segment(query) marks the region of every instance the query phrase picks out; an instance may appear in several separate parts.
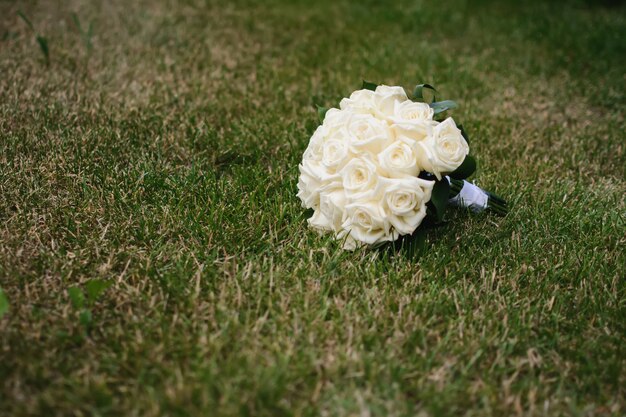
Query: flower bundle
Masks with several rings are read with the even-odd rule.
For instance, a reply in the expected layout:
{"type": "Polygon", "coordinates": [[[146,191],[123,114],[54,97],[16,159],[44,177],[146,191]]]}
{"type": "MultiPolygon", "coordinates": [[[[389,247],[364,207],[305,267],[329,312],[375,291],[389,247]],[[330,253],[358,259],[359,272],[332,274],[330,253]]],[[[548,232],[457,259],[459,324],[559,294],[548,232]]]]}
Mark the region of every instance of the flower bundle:
{"type": "Polygon", "coordinates": [[[339,108],[319,109],[322,123],[313,134],[299,166],[298,196],[304,207],[315,210],[308,221],[310,226],[324,232],[331,232],[343,242],[344,248],[351,249],[365,244],[372,245],[395,240],[404,235],[411,235],[429,214],[440,222],[448,204],[469,208],[478,211],[488,208],[500,213],[506,213],[506,203],[498,197],[486,192],[464,180],[475,171],[476,161],[470,156],[467,136],[451,117],[441,120],[440,114],[457,106],[450,100],[428,103],[422,102],[424,89],[435,89],[427,84],[417,85],[414,91],[414,99],[410,100],[402,87],[370,84],[365,81],[362,89],[341,100],[339,108]]]}

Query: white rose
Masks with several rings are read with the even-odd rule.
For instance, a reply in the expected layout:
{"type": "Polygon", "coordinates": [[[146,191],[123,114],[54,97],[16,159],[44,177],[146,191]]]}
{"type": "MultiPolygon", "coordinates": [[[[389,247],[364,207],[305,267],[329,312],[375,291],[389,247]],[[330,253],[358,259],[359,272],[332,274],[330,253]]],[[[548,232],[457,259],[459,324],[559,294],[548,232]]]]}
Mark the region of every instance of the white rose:
{"type": "Polygon", "coordinates": [[[314,133],[310,139],[309,143],[304,153],[303,158],[305,160],[321,160],[322,156],[322,147],[326,137],[327,133],[323,126],[318,126],[314,133]]]}
{"type": "Polygon", "coordinates": [[[332,135],[347,124],[347,122],[352,115],[353,114],[349,111],[340,110],[335,108],[330,108],[326,113],[324,118],[323,125],[324,132],[328,135],[332,135]]]}
{"type": "Polygon", "coordinates": [[[397,232],[401,235],[410,234],[414,232],[426,215],[426,204],[430,199],[434,181],[428,181],[415,177],[406,177],[399,179],[393,179],[387,180],[383,197],[383,205],[388,214],[388,220],[397,232]]]}
{"type": "Polygon", "coordinates": [[[325,166],[318,161],[306,159],[299,165],[300,175],[298,183],[298,192],[297,196],[301,199],[304,207],[316,209],[319,207],[319,198],[322,187],[327,187],[336,184],[340,186],[341,176],[329,172],[325,166]]]}
{"type": "Polygon", "coordinates": [[[433,132],[433,136],[424,141],[418,142],[423,151],[421,158],[421,163],[426,170],[435,174],[438,179],[459,167],[469,152],[469,146],[452,118],[448,118],[443,122],[434,127],[433,132]]]}
{"type": "Polygon", "coordinates": [[[313,228],[319,231],[332,231],[333,229],[332,225],[328,218],[319,210],[315,210],[313,216],[307,220],[308,224],[313,228]]]}
{"type": "Polygon", "coordinates": [[[394,139],[393,133],[389,128],[386,122],[380,120],[370,115],[360,114],[353,114],[346,126],[346,131],[350,141],[350,147],[353,153],[369,152],[376,155],[394,139]]]}
{"type": "Polygon", "coordinates": [[[322,156],[321,163],[331,172],[335,172],[343,167],[346,163],[350,155],[349,150],[348,141],[338,137],[334,137],[324,142],[322,146],[322,156]]]}
{"type": "Polygon", "coordinates": [[[394,109],[394,114],[388,119],[395,133],[399,136],[404,136],[416,141],[421,141],[432,135],[432,128],[438,123],[432,119],[434,113],[432,108],[428,104],[422,103],[416,103],[408,100],[403,102],[397,102],[394,109]]]}
{"type": "Polygon", "coordinates": [[[353,251],[360,245],[349,233],[349,231],[343,230],[337,235],[337,239],[342,241],[343,245],[343,249],[349,251],[353,251]]]}
{"type": "Polygon", "coordinates": [[[344,111],[348,111],[354,113],[375,114],[374,93],[375,92],[365,89],[355,91],[351,94],[349,98],[345,98],[341,100],[340,105],[340,109],[344,111]]]}
{"type": "Polygon", "coordinates": [[[378,201],[361,201],[346,205],[346,219],[342,226],[349,234],[354,239],[359,243],[372,244],[381,242],[394,240],[394,236],[390,230],[390,225],[383,209],[378,201]]]}
{"type": "Polygon", "coordinates": [[[402,87],[381,85],[375,89],[373,100],[376,109],[378,117],[388,117],[393,115],[396,103],[408,100],[406,93],[402,87]]]}
{"type": "Polygon", "coordinates": [[[428,121],[433,119],[434,111],[427,103],[414,102],[410,100],[407,100],[402,102],[396,102],[393,115],[390,119],[393,121],[398,123],[403,122],[428,121]]]}
{"type": "Polygon", "coordinates": [[[328,221],[330,226],[333,231],[337,232],[341,232],[341,227],[344,221],[346,200],[347,201],[344,190],[340,188],[335,188],[335,189],[322,192],[320,195],[320,210],[328,221]]]}
{"type": "Polygon", "coordinates": [[[368,158],[360,157],[355,157],[346,164],[346,166],[338,173],[341,177],[343,187],[348,197],[354,199],[368,197],[373,198],[377,193],[379,182],[379,177],[376,164],[368,158]]]}
{"type": "Polygon", "coordinates": [[[411,141],[401,138],[399,140],[393,143],[383,150],[378,156],[379,165],[389,177],[402,177],[406,175],[415,176],[420,172],[420,168],[417,163],[417,158],[412,145],[411,141]]]}

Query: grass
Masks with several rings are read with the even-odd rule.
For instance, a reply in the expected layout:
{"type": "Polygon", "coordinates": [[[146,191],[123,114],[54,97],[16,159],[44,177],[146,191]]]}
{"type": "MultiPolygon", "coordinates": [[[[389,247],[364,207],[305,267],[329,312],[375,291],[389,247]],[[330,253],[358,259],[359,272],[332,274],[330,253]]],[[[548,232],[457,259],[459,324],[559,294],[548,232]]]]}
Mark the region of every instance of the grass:
{"type": "Polygon", "coordinates": [[[605,416],[626,414],[626,250],[625,60],[626,10],[619,2],[548,2],[454,1],[450,2],[300,1],[70,1],[64,2],[3,1],[0,6],[0,280],[5,298],[0,298],[0,415],[190,415],[555,416],[560,415],[605,416]],[[308,230],[305,213],[296,198],[297,164],[317,122],[315,104],[331,106],[360,85],[362,79],[411,87],[420,81],[436,85],[443,98],[456,99],[461,107],[452,114],[467,130],[480,165],[475,180],[513,203],[507,217],[451,213],[449,225],[428,232],[428,251],[417,255],[408,247],[343,252],[336,241],[308,230]],[[36,36],[48,42],[45,55],[36,36]]]}

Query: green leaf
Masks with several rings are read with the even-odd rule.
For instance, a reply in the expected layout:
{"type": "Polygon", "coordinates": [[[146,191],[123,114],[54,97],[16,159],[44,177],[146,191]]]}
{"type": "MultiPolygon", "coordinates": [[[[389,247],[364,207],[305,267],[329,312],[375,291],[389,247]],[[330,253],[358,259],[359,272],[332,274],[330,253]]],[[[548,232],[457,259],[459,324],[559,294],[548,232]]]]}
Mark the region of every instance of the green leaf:
{"type": "Polygon", "coordinates": [[[378,86],[378,84],[373,83],[363,80],[362,87],[362,89],[366,89],[368,90],[375,91],[378,86]]]}
{"type": "MultiPolygon", "coordinates": [[[[44,56],[47,65],[49,65],[49,51],[48,42],[46,38],[36,33],[36,40],[44,56]]],[[[33,32],[36,32],[32,23],[26,16],[22,11],[18,11],[17,14],[28,26],[33,32]]]]}
{"type": "Polygon", "coordinates": [[[0,290],[0,320],[8,311],[10,306],[9,303],[8,299],[1,287],[0,290]]]}
{"type": "Polygon", "coordinates": [[[454,101],[450,100],[442,100],[444,101],[434,102],[430,103],[430,107],[434,109],[434,114],[438,114],[445,111],[458,107],[456,103],[454,101]]]}
{"type": "Polygon", "coordinates": [[[44,56],[47,65],[48,63],[49,65],[49,53],[48,42],[46,38],[42,36],[38,35],[37,34],[36,39],[44,56]]]}
{"type": "Polygon", "coordinates": [[[28,26],[32,31],[35,31],[34,27],[32,23],[21,10],[17,12],[17,14],[28,26]]]}
{"type": "Polygon", "coordinates": [[[110,281],[106,281],[101,279],[93,279],[86,283],[85,287],[86,289],[88,301],[91,303],[98,299],[98,298],[106,289],[110,287],[112,283],[110,281]]]}
{"type": "Polygon", "coordinates": [[[449,192],[450,186],[447,179],[443,178],[442,180],[436,182],[433,188],[431,196],[431,201],[435,209],[436,213],[437,220],[439,221],[443,220],[449,197],[449,192]]]}
{"type": "Polygon", "coordinates": [[[432,86],[428,84],[419,84],[414,88],[413,95],[414,99],[418,99],[422,101],[424,101],[423,91],[424,89],[428,89],[433,91],[433,100],[434,98],[434,94],[436,93],[436,89],[432,86]]]}
{"type": "Polygon", "coordinates": [[[92,314],[90,310],[85,309],[80,312],[79,316],[79,320],[81,324],[85,327],[89,327],[92,321],[92,314]]]}
{"type": "Polygon", "coordinates": [[[472,175],[476,171],[477,165],[476,161],[471,155],[467,155],[462,163],[456,170],[449,174],[450,177],[454,179],[461,180],[465,179],[472,175]]]}
{"type": "Polygon", "coordinates": [[[402,241],[401,246],[403,252],[407,258],[414,262],[418,261],[421,256],[426,253],[427,247],[427,236],[428,228],[423,223],[414,231],[412,235],[405,237],[402,241]]]}
{"type": "Polygon", "coordinates": [[[75,309],[79,309],[83,307],[85,303],[85,299],[84,294],[80,288],[75,286],[68,288],[68,293],[72,305],[75,309]]]}
{"type": "Polygon", "coordinates": [[[460,130],[462,135],[466,141],[469,146],[470,142],[469,137],[462,124],[458,124],[457,126],[460,130]]]}
{"type": "Polygon", "coordinates": [[[80,23],[79,17],[76,13],[72,13],[71,16],[74,23],[79,32],[83,38],[86,47],[89,52],[92,48],[91,40],[93,32],[93,27],[92,22],[90,22],[86,32],[80,23]]]}
{"type": "Polygon", "coordinates": [[[329,108],[317,105],[317,111],[320,122],[321,123],[323,123],[325,116],[325,115],[329,109],[329,108]]]}
{"type": "Polygon", "coordinates": [[[93,33],[93,22],[90,22],[85,36],[86,40],[86,43],[88,51],[91,51],[93,47],[92,41],[93,33]]]}
{"type": "Polygon", "coordinates": [[[83,34],[83,32],[78,16],[75,12],[72,12],[71,15],[73,21],[75,25],[81,34],[83,34]]]}

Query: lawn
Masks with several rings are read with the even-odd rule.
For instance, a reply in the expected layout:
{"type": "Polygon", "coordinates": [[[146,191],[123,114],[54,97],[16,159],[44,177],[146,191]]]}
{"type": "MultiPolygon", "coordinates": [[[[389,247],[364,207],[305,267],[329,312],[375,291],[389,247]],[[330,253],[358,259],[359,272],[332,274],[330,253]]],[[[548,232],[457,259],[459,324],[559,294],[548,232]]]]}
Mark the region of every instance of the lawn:
{"type": "Polygon", "coordinates": [[[453,416],[616,416],[626,414],[626,6],[620,2],[460,1],[265,1],[163,0],[25,1],[3,0],[0,9],[0,288],[0,416],[45,415],[453,416]],[[337,241],[310,230],[296,193],[299,160],[318,121],[314,105],[334,106],[365,80],[411,88],[424,81],[436,86],[440,96],[460,103],[452,116],[466,127],[479,165],[475,181],[511,201],[507,217],[451,212],[446,226],[429,230],[424,252],[407,244],[346,252],[337,241]]]}

